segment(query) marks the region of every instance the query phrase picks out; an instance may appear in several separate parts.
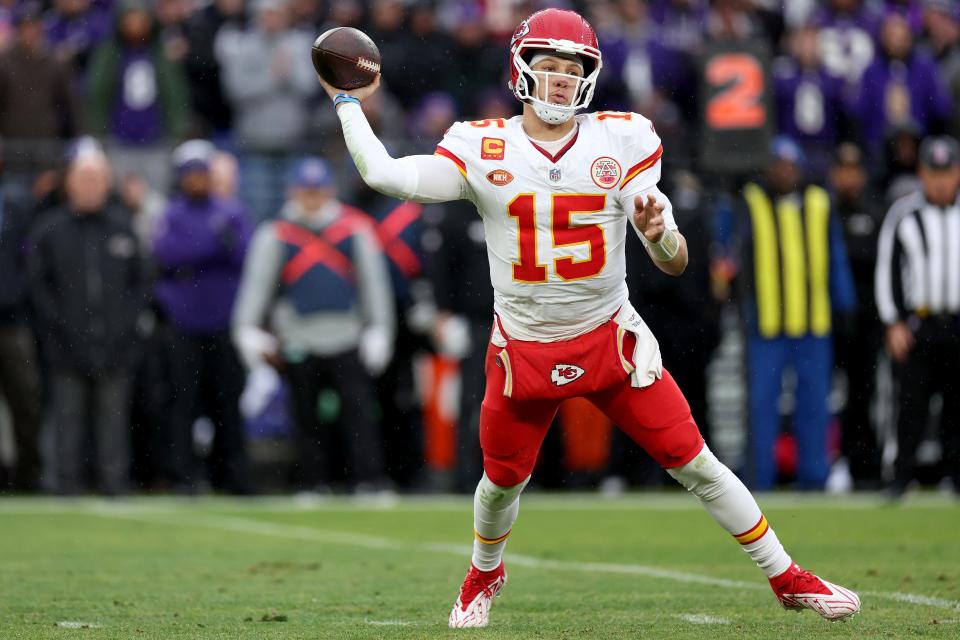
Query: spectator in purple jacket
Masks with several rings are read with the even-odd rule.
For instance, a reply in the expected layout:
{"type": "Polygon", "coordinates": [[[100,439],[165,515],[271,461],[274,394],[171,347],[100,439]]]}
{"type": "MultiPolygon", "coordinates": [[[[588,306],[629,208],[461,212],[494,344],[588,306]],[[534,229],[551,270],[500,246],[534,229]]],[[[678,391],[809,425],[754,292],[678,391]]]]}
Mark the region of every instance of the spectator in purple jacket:
{"type": "Polygon", "coordinates": [[[953,106],[935,63],[927,53],[914,45],[913,35],[906,20],[898,14],[890,14],[885,19],[881,29],[879,54],[863,74],[855,107],[865,147],[874,154],[881,149],[887,129],[912,120],[917,126],[921,136],[942,131],[951,115],[953,106]]]}
{"type": "Polygon", "coordinates": [[[55,0],[45,20],[46,38],[55,56],[63,62],[71,65],[78,79],[83,76],[93,49],[102,41],[109,37],[113,23],[111,11],[111,2],[107,0],[55,0]]]}
{"type": "Polygon", "coordinates": [[[923,17],[924,9],[923,5],[926,0],[885,0],[883,10],[885,15],[889,15],[894,14],[899,15],[905,19],[912,32],[915,36],[919,36],[923,31],[924,25],[924,21],[923,17]]]}
{"type": "Polygon", "coordinates": [[[161,190],[168,186],[169,144],[182,137],[189,123],[190,96],[184,72],[180,63],[170,58],[160,37],[155,18],[145,0],[121,0],[118,5],[115,36],[99,45],[91,58],[88,88],[88,119],[91,133],[108,139],[108,153],[114,166],[143,174],[154,189],[161,190]]]}
{"type": "Polygon", "coordinates": [[[818,28],[809,26],[794,31],[789,38],[789,55],[778,59],[774,66],[774,87],[777,109],[777,121],[779,132],[800,144],[808,161],[808,175],[815,180],[824,179],[836,146],[844,134],[846,105],[843,96],[843,79],[828,72],[821,62],[818,41],[818,28]]]}
{"type": "Polygon", "coordinates": [[[833,74],[844,78],[849,86],[856,86],[865,70],[872,62],[876,53],[874,41],[879,29],[880,17],[872,5],[861,0],[828,0],[817,8],[811,17],[811,23],[819,28],[819,42],[822,60],[826,69],[833,74]]]}
{"type": "Polygon", "coordinates": [[[656,27],[657,36],[665,45],[673,49],[684,52],[688,56],[696,55],[703,43],[704,35],[703,27],[709,13],[708,1],[702,0],[654,0],[649,7],[649,17],[656,27]]]}
{"type": "Polygon", "coordinates": [[[210,163],[215,152],[213,145],[205,140],[190,140],[173,151],[173,162],[177,177],[177,189],[158,224],[153,246],[154,258],[162,271],[156,292],[160,307],[167,315],[172,326],[171,373],[174,398],[170,440],[170,476],[178,491],[191,494],[199,489],[198,466],[193,454],[192,429],[194,422],[201,416],[208,418],[216,430],[209,462],[209,477],[213,487],[232,493],[248,493],[251,489],[238,403],[244,382],[243,371],[229,334],[231,316],[251,231],[246,212],[238,200],[222,198],[211,193],[210,163]]]}

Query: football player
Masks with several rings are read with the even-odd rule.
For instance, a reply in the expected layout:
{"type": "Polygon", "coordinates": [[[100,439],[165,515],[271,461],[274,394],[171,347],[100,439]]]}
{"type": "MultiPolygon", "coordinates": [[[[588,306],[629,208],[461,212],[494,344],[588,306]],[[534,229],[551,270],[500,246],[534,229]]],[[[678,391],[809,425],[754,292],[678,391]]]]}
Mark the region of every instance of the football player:
{"type": "Polygon", "coordinates": [[[482,407],[480,433],[485,468],[474,497],[474,548],[471,564],[449,618],[450,627],[487,626],[492,601],[506,582],[502,553],[518,512],[520,494],[530,478],[542,440],[561,402],[570,397],[587,397],[699,499],[714,519],[729,532],[766,574],[781,605],[794,611],[808,608],[829,619],[848,618],[860,609],[858,595],[805,571],[791,560],[745,485],[706,447],[683,395],[661,361],[657,341],[627,299],[624,246],[629,221],[656,265],[668,274],[681,275],[687,263],[687,244],[675,224],[669,199],[657,187],[661,169],[662,144],[649,120],[636,113],[604,112],[576,114],[589,106],[601,67],[601,55],[593,28],[576,12],[548,8],[525,19],[513,34],[510,52],[510,86],[524,107],[521,117],[454,123],[431,156],[390,157],[365,118],[359,103],[378,89],[379,76],[368,87],[342,92],[321,81],[335,105],[349,151],[368,186],[391,196],[425,203],[465,198],[474,204],[483,221],[495,295],[493,326],[486,363],[487,385],[482,407]]]}

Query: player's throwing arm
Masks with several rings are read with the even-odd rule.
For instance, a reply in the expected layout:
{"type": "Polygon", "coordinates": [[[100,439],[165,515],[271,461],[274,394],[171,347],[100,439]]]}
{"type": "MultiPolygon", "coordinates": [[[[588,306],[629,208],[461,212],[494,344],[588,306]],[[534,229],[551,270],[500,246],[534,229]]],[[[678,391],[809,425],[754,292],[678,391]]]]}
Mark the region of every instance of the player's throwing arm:
{"type": "Polygon", "coordinates": [[[348,28],[335,28],[319,36],[313,45],[312,56],[321,86],[333,102],[342,125],[345,142],[362,178],[369,187],[392,197],[420,202],[443,202],[463,198],[467,187],[465,181],[450,161],[435,156],[419,155],[396,159],[391,157],[368,123],[360,106],[362,102],[375,93],[380,85],[380,54],[373,42],[363,32],[348,28]]]}

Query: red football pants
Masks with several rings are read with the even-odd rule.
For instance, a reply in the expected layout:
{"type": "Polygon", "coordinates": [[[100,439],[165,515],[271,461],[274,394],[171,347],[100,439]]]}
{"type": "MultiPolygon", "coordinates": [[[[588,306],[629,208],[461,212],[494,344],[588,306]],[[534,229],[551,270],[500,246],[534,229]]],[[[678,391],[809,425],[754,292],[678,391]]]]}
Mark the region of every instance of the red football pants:
{"type": "MultiPolygon", "coordinates": [[[[626,375],[615,385],[586,393],[582,396],[593,404],[666,469],[683,466],[692,460],[702,449],[704,442],[691,414],[688,403],[669,372],[664,368],[662,378],[643,388],[634,388],[626,375]]],[[[501,349],[490,344],[486,362],[487,384],[480,417],[480,440],[484,458],[484,469],[489,479],[498,486],[512,486],[520,483],[532,473],[541,445],[563,399],[541,399],[519,400],[503,395],[506,371],[496,364],[496,355],[501,349]]],[[[610,358],[617,357],[614,349],[610,358]]]]}

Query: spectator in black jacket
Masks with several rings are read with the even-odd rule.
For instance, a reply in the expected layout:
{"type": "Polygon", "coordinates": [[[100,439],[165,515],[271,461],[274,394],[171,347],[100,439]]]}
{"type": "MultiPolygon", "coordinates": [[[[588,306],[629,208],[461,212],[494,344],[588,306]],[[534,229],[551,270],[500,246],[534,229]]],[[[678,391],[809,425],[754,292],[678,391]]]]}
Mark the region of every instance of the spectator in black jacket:
{"type": "MultiPolygon", "coordinates": [[[[830,182],[834,199],[834,209],[842,224],[857,297],[856,311],[848,315],[838,326],[835,339],[836,364],[846,372],[848,384],[847,402],[842,414],[841,450],[855,488],[868,488],[878,486],[880,479],[880,453],[875,429],[870,416],[870,409],[876,386],[877,359],[882,345],[881,329],[874,297],[874,277],[877,253],[877,241],[884,214],[882,197],[870,187],[862,151],[850,142],[838,146],[834,164],[830,172],[830,182]]],[[[845,474],[837,473],[828,484],[828,489],[837,491],[849,488],[845,474]]]]}
{"type": "Polygon", "coordinates": [[[216,0],[193,14],[186,23],[185,33],[190,52],[184,61],[184,67],[190,88],[193,110],[203,131],[212,138],[220,138],[228,133],[232,123],[232,112],[221,85],[221,68],[215,52],[218,35],[224,27],[241,30],[244,22],[244,0],[216,0]]]}
{"type": "Polygon", "coordinates": [[[54,428],[57,489],[64,494],[77,494],[83,489],[84,469],[85,418],[89,417],[92,423],[100,491],[111,496],[128,491],[130,372],[135,357],[137,319],[144,300],[143,273],[137,240],[128,222],[129,215],[108,199],[111,185],[111,169],[102,151],[86,148],[69,163],[65,179],[66,203],[44,214],[44,221],[31,238],[28,262],[30,294],[37,313],[37,324],[50,375],[50,421],[54,428]]]}
{"type": "MultiPolygon", "coordinates": [[[[30,491],[36,488],[39,480],[40,462],[38,450],[39,400],[33,338],[24,311],[25,278],[23,261],[26,236],[30,222],[29,209],[15,206],[4,191],[2,159],[0,159],[0,368],[0,396],[10,408],[16,451],[16,462],[9,485],[15,491],[30,491]]],[[[1,491],[7,483],[0,479],[1,491]]],[[[4,474],[0,464],[0,477],[4,474]]]]}

